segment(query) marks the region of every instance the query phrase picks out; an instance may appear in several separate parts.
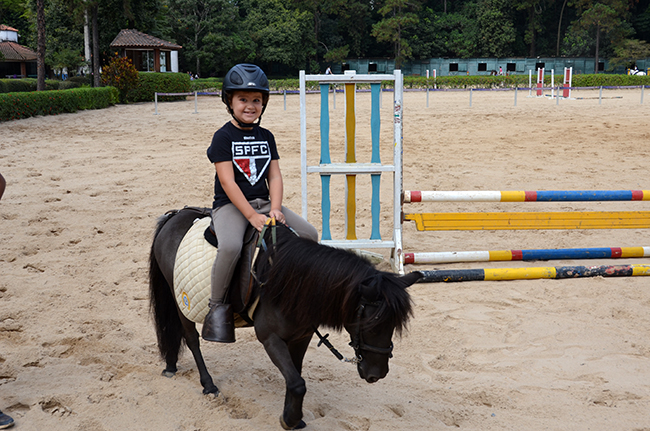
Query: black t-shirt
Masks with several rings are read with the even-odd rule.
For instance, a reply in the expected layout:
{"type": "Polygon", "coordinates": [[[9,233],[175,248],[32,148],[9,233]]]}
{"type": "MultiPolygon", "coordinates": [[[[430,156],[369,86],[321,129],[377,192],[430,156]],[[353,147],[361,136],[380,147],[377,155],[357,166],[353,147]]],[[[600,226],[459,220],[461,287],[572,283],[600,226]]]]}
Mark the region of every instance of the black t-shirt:
{"type": "MultiPolygon", "coordinates": [[[[275,140],[273,135],[269,130],[259,127],[255,127],[249,131],[239,129],[228,121],[222,128],[215,132],[210,146],[207,151],[208,158],[213,163],[228,161],[232,161],[235,179],[247,200],[259,199],[269,199],[269,192],[267,180],[270,161],[279,159],[275,140]]],[[[220,182],[217,174],[215,173],[214,199],[213,208],[218,208],[230,202],[220,182]]]]}

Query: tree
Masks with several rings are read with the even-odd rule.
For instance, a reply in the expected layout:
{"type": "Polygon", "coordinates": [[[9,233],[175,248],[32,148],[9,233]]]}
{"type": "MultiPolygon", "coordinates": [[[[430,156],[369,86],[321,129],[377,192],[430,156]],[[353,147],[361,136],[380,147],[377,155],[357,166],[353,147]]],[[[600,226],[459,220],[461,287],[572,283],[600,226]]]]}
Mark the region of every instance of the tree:
{"type": "Polygon", "coordinates": [[[629,33],[630,27],[624,25],[624,20],[627,10],[628,4],[623,0],[578,0],[577,5],[580,14],[578,19],[573,25],[578,29],[582,29],[588,31],[595,30],[595,42],[594,67],[595,73],[598,73],[599,55],[601,40],[601,34],[605,33],[610,35],[614,41],[619,41],[623,39],[625,35],[629,33]]]}
{"type": "Polygon", "coordinates": [[[418,23],[418,16],[412,11],[419,10],[420,4],[415,0],[411,1],[405,0],[386,0],[383,6],[379,9],[379,13],[385,18],[373,25],[371,35],[381,42],[389,42],[393,44],[394,49],[395,67],[399,69],[404,61],[412,56],[412,50],[407,39],[403,36],[404,31],[418,23]]]}
{"type": "Polygon", "coordinates": [[[562,19],[566,5],[567,5],[568,0],[564,0],[563,3],[558,21],[557,33],[556,48],[556,57],[560,57],[560,49],[561,33],[562,19]]]}
{"type": "Polygon", "coordinates": [[[473,55],[484,57],[505,57],[513,55],[513,51],[512,46],[516,38],[516,31],[514,27],[512,16],[512,9],[509,0],[480,0],[476,7],[475,30],[478,35],[477,48],[477,52],[473,55]]]}
{"type": "Polygon", "coordinates": [[[315,50],[313,42],[312,17],[309,12],[287,8],[282,0],[254,0],[247,4],[247,13],[243,24],[255,45],[255,60],[260,63],[278,63],[293,69],[304,68],[307,64],[309,59],[315,57],[315,50]]]}
{"type": "Polygon", "coordinates": [[[45,20],[45,9],[44,0],[36,0],[37,18],[37,87],[37,91],[41,91],[45,90],[45,63],[46,43],[45,20]]]}
{"type": "Polygon", "coordinates": [[[432,8],[426,8],[420,15],[419,23],[408,31],[408,39],[413,51],[414,58],[453,57],[468,58],[475,54],[477,49],[478,31],[473,20],[460,13],[436,13],[432,8]]]}
{"type": "Polygon", "coordinates": [[[75,5],[68,2],[70,0],[49,0],[45,10],[46,23],[47,27],[46,31],[47,35],[46,43],[48,48],[46,55],[46,64],[56,69],[60,69],[67,68],[70,75],[74,75],[79,66],[86,64],[82,55],[83,38],[79,26],[81,22],[81,15],[77,10],[75,5]]]}
{"type": "Polygon", "coordinates": [[[182,56],[195,64],[190,67],[200,74],[202,73],[202,60],[209,60],[211,52],[204,49],[204,37],[208,36],[208,44],[212,47],[220,45],[223,41],[220,36],[228,36],[228,32],[221,32],[229,28],[228,24],[239,22],[238,12],[235,4],[224,0],[167,0],[169,21],[177,36],[177,42],[183,46],[182,56]]]}
{"type": "Polygon", "coordinates": [[[650,57],[650,45],[644,41],[633,39],[624,39],[621,43],[614,47],[615,57],[610,57],[610,66],[613,67],[618,66],[631,67],[636,64],[636,60],[650,57]]]}
{"type": "Polygon", "coordinates": [[[517,10],[526,10],[528,18],[527,19],[527,27],[524,35],[524,39],[529,46],[529,51],[528,55],[535,58],[537,49],[536,50],[537,35],[541,28],[539,17],[542,13],[542,0],[518,0],[515,5],[517,10]]]}

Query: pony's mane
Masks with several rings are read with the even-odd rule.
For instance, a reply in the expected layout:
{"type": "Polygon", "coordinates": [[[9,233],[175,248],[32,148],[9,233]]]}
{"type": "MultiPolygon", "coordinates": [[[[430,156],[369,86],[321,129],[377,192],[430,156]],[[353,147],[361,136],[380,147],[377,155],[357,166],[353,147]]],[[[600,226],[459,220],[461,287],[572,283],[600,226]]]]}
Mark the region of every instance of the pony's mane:
{"type": "Polygon", "coordinates": [[[361,298],[360,285],[377,284],[377,299],[383,299],[387,305],[387,312],[381,314],[378,319],[372,319],[373,325],[383,323],[388,319],[399,333],[404,328],[412,312],[410,296],[398,277],[391,273],[378,271],[370,262],[350,251],[322,245],[310,240],[298,237],[283,226],[278,226],[275,248],[271,246],[271,233],[264,235],[270,251],[260,254],[258,271],[259,277],[263,283],[261,294],[271,299],[285,316],[289,316],[299,326],[324,325],[340,330],[344,323],[355,322],[357,308],[361,298]],[[268,264],[267,253],[271,258],[272,264],[268,264]]]}

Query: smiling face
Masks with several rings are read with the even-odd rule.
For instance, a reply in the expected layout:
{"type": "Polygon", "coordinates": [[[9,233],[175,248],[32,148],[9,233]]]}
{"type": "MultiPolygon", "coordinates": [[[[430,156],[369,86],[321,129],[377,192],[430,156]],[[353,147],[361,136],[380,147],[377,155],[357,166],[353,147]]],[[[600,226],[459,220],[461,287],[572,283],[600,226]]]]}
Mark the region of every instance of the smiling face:
{"type": "MultiPolygon", "coordinates": [[[[261,116],[263,108],[263,96],[261,92],[253,91],[233,91],[230,103],[234,115],[239,122],[246,124],[252,124],[261,116]]],[[[236,127],[241,128],[235,119],[231,120],[231,121],[236,127]]]]}

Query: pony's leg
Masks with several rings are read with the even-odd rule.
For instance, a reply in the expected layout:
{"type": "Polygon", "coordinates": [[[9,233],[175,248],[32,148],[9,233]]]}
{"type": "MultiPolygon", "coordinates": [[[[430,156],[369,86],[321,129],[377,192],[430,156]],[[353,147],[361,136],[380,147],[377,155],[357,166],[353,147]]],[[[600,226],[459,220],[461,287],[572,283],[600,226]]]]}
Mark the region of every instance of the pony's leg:
{"type": "Polygon", "coordinates": [[[297,370],[300,375],[302,371],[303,360],[312,337],[311,335],[308,337],[295,342],[291,342],[288,346],[293,363],[297,370]]]}
{"type": "Polygon", "coordinates": [[[194,323],[181,315],[181,319],[183,327],[183,333],[186,343],[194,358],[200,375],[200,382],[203,388],[203,393],[218,395],[219,391],[212,378],[209,373],[200,349],[199,335],[194,323]]]}
{"type": "Polygon", "coordinates": [[[262,337],[260,333],[262,331],[257,331],[258,339],[263,345],[268,355],[272,361],[281,372],[286,382],[286,390],[284,410],[280,420],[282,427],[287,430],[304,428],[306,425],[302,418],[302,409],[303,401],[306,391],[306,387],[304,379],[300,376],[300,370],[302,362],[309,340],[305,343],[301,342],[292,343],[296,345],[295,350],[289,348],[286,342],[274,333],[268,333],[262,337]],[[294,362],[294,358],[299,360],[299,368],[294,362]],[[299,351],[304,348],[303,352],[299,351]]]}

